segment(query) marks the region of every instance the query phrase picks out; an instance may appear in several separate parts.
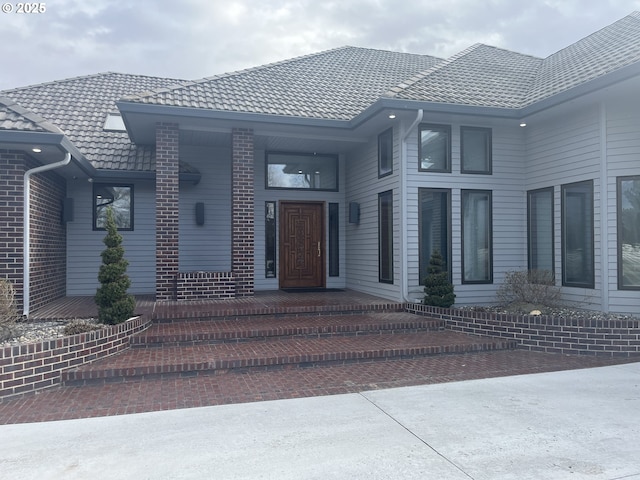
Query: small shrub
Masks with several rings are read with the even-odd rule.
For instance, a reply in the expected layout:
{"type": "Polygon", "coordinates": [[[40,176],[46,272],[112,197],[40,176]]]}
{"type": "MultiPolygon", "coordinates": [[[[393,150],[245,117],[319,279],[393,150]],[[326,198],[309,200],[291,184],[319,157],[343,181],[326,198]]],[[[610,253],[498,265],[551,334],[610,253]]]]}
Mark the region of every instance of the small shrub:
{"type": "Polygon", "coordinates": [[[536,305],[553,306],[558,302],[560,295],[560,288],[555,286],[555,278],[553,272],[546,270],[533,270],[529,271],[515,271],[507,272],[504,282],[497,291],[496,295],[498,300],[501,304],[506,305],[517,303],[536,306],[536,305]]]}
{"type": "Polygon", "coordinates": [[[439,251],[435,249],[430,258],[427,277],[425,279],[425,296],[423,300],[423,304],[428,305],[446,308],[451,307],[455,301],[455,297],[453,284],[448,280],[448,274],[444,269],[444,261],[439,251]]]}
{"type": "Polygon", "coordinates": [[[15,295],[15,291],[12,283],[5,279],[0,279],[0,341],[2,341],[12,337],[15,333],[16,329],[16,322],[21,318],[16,307],[15,295]]]}
{"type": "Polygon", "coordinates": [[[107,233],[103,241],[107,248],[101,253],[102,263],[98,275],[98,279],[101,285],[96,292],[95,299],[98,309],[98,315],[100,322],[107,324],[116,324],[121,323],[133,316],[136,301],[127,292],[131,282],[126,273],[128,263],[124,256],[124,249],[122,245],[122,236],[118,233],[112,209],[107,209],[105,226],[107,233]]]}

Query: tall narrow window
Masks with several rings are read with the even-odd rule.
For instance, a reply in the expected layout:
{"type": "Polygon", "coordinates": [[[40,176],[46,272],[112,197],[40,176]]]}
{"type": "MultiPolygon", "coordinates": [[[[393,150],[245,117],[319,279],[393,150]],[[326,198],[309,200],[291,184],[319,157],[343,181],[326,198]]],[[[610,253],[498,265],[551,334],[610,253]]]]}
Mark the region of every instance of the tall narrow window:
{"type": "Polygon", "coordinates": [[[419,280],[422,285],[428,273],[429,260],[434,251],[439,251],[445,263],[444,268],[451,275],[450,252],[450,190],[419,188],[419,280]]]}
{"type": "Polygon", "coordinates": [[[276,278],[276,202],[272,201],[267,201],[265,204],[265,278],[276,278]]]}
{"type": "Polygon", "coordinates": [[[486,174],[492,174],[492,131],[490,128],[468,127],[461,127],[460,131],[461,135],[461,173],[486,174]]]}
{"type": "Polygon", "coordinates": [[[588,288],[594,288],[594,256],[593,203],[593,181],[586,181],[562,186],[562,265],[563,285],[568,286],[588,288]]]}
{"type": "Polygon", "coordinates": [[[329,276],[336,277],[334,276],[339,276],[339,203],[329,203],[329,232],[328,236],[329,242],[329,276]]]}
{"type": "Polygon", "coordinates": [[[393,129],[391,128],[382,133],[378,137],[378,163],[379,169],[378,176],[381,177],[391,174],[393,171],[393,129]]]}
{"type": "Polygon", "coordinates": [[[635,177],[624,177],[618,178],[617,198],[618,228],[618,289],[640,289],[640,176],[635,177]]]}
{"type": "Polygon", "coordinates": [[[422,124],[419,128],[419,171],[442,172],[451,172],[451,164],[450,160],[451,156],[451,127],[446,125],[434,125],[422,124]]]}
{"type": "Polygon", "coordinates": [[[462,259],[462,283],[491,283],[493,279],[492,264],[492,191],[476,190],[462,190],[462,248],[463,252],[462,259]]]}
{"type": "Polygon", "coordinates": [[[528,266],[530,271],[541,270],[549,271],[553,274],[554,268],[554,192],[552,187],[528,192],[527,200],[528,210],[528,266]]]}
{"type": "Polygon", "coordinates": [[[393,283],[393,208],[392,191],[387,191],[379,194],[378,204],[379,212],[379,281],[383,283],[393,283]]]}
{"type": "Polygon", "coordinates": [[[133,230],[133,185],[119,185],[103,184],[93,183],[93,190],[94,205],[93,214],[93,230],[103,230],[105,227],[107,209],[111,208],[114,215],[115,222],[118,230],[133,230]]]}

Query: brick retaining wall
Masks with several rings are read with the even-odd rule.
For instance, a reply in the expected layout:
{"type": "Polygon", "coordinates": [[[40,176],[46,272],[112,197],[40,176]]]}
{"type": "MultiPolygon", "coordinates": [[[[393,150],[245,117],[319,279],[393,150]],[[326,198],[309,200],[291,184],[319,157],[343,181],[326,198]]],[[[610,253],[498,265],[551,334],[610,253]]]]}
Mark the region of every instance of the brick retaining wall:
{"type": "Polygon", "coordinates": [[[617,356],[631,356],[640,355],[640,319],[630,320],[597,320],[574,318],[561,318],[546,316],[500,314],[470,311],[452,308],[448,309],[415,304],[408,304],[405,309],[409,312],[445,320],[447,329],[472,334],[485,335],[508,339],[515,339],[521,348],[550,353],[617,356]]]}
{"type": "Polygon", "coordinates": [[[39,390],[59,384],[62,370],[70,369],[125,350],[129,348],[131,336],[144,330],[151,325],[151,320],[144,315],[120,324],[89,332],[41,342],[16,346],[0,347],[0,398],[39,390]]]}

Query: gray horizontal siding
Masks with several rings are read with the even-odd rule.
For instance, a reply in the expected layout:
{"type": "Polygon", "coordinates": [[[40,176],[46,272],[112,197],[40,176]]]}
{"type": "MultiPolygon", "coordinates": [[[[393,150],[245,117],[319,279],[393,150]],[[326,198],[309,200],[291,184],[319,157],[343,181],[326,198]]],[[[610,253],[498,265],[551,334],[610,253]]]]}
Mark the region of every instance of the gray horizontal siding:
{"type": "Polygon", "coordinates": [[[397,129],[394,129],[394,151],[393,174],[378,179],[377,135],[371,138],[368,144],[349,154],[346,165],[346,182],[347,202],[357,202],[360,206],[360,224],[346,224],[347,262],[347,288],[395,300],[401,299],[400,284],[401,265],[400,250],[400,202],[399,189],[400,185],[399,168],[399,135],[397,129]],[[393,241],[394,247],[394,280],[393,284],[379,282],[378,246],[378,193],[393,190],[393,205],[394,227],[393,241]]]}
{"type": "Polygon", "coordinates": [[[618,264],[617,207],[617,177],[640,175],[640,98],[626,98],[620,101],[610,102],[606,107],[606,127],[607,143],[606,147],[607,161],[607,197],[606,206],[608,214],[607,219],[606,235],[607,249],[606,253],[609,260],[609,267],[607,276],[609,291],[609,302],[610,310],[625,313],[640,314],[640,292],[636,290],[618,290],[617,268],[618,264]]]}
{"type": "Polygon", "coordinates": [[[231,195],[231,150],[227,148],[212,148],[185,146],[180,148],[180,158],[199,170],[202,176],[198,185],[180,184],[180,229],[179,268],[181,272],[198,271],[231,271],[232,242],[231,195]],[[195,205],[198,201],[204,203],[205,218],[204,225],[197,225],[195,219],[195,205]]]}
{"type": "MultiPolygon", "coordinates": [[[[105,236],[105,231],[92,231],[93,215],[92,209],[93,199],[92,184],[85,181],[71,180],[68,184],[68,196],[74,199],[74,220],[67,223],[67,295],[94,295],[99,284],[97,277],[101,261],[100,254],[105,247],[102,241],[105,236]]],[[[154,185],[148,182],[134,184],[134,231],[121,231],[125,256],[129,263],[127,272],[132,282],[129,292],[135,294],[147,294],[155,292],[155,202],[154,185]]]]}
{"type": "Polygon", "coordinates": [[[526,268],[526,201],[524,171],[523,131],[510,123],[495,122],[486,124],[478,124],[476,119],[458,118],[452,123],[429,118],[430,123],[445,123],[452,126],[452,173],[418,172],[417,131],[410,134],[408,141],[408,227],[407,231],[409,263],[408,270],[410,298],[421,298],[424,290],[419,284],[418,188],[450,189],[452,197],[451,217],[452,269],[452,280],[455,287],[456,305],[495,303],[495,292],[503,280],[506,272],[526,268]],[[463,189],[491,190],[492,194],[493,264],[493,284],[462,284],[461,193],[463,189]],[[469,174],[460,174],[460,126],[492,127],[493,159],[493,171],[491,175],[469,174]]]}

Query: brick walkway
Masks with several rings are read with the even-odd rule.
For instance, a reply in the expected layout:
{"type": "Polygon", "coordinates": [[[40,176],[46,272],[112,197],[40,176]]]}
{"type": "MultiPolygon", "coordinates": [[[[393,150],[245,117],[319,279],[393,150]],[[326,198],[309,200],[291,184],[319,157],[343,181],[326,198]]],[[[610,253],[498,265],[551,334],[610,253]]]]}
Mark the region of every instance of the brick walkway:
{"type": "Polygon", "coordinates": [[[240,374],[215,374],[75,387],[58,387],[38,393],[0,402],[0,424],[24,423],[116,415],[247,402],[348,393],[385,388],[438,383],[523,374],[595,367],[632,362],[638,360],[577,356],[565,356],[516,350],[458,355],[445,355],[408,360],[351,364],[308,368],[269,370],[248,370],[240,374]]]}
{"type": "MultiPolygon", "coordinates": [[[[490,350],[463,354],[443,354],[418,358],[370,361],[342,364],[281,365],[261,368],[241,368],[233,373],[222,370],[186,371],[168,376],[160,374],[154,375],[152,368],[142,376],[123,377],[118,375],[95,384],[57,387],[24,396],[0,400],[0,424],[35,422],[106,416],[247,402],[349,393],[377,389],[604,366],[632,362],[639,359],[549,354],[517,350],[490,350]]],[[[300,313],[301,317],[279,317],[275,327],[267,323],[263,331],[249,321],[242,330],[261,335],[276,333],[280,330],[303,329],[303,334],[316,327],[319,313],[323,318],[323,329],[340,321],[340,316],[326,317],[321,312],[356,311],[375,312],[378,318],[399,316],[394,313],[380,315],[381,311],[394,312],[397,304],[354,292],[297,294],[273,292],[239,300],[219,302],[194,302],[187,304],[157,304],[150,299],[138,299],[138,308],[155,318],[166,320],[174,319],[223,317],[237,315],[261,315],[259,325],[265,325],[264,316],[300,313]]],[[[227,337],[231,332],[225,330],[228,320],[216,320],[217,328],[212,330],[209,322],[188,322],[180,321],[156,324],[144,334],[148,341],[163,335],[180,342],[205,335],[227,337]]],[[[80,317],[88,315],[93,307],[92,299],[72,298],[62,300],[39,312],[40,318],[80,317]]],[[[123,357],[113,357],[103,360],[116,367],[127,355],[151,355],[164,349],[165,356],[173,354],[172,346],[128,351],[123,357]]],[[[242,349],[265,349],[266,344],[223,346],[235,355],[242,349]]],[[[351,345],[360,341],[359,337],[346,337],[337,342],[351,345]]],[[[368,318],[364,329],[375,328],[375,322],[368,318]]],[[[425,322],[424,317],[418,317],[405,327],[414,328],[413,322],[425,322]]],[[[374,347],[381,337],[367,336],[374,347]]],[[[307,341],[312,345],[321,343],[320,339],[307,341]]],[[[440,332],[445,337],[451,336],[451,332],[440,332]]],[[[293,339],[291,345],[304,341],[293,339]]],[[[400,334],[398,341],[405,342],[400,334]]],[[[195,357],[185,362],[197,361],[195,357]]],[[[190,355],[188,347],[183,351],[190,355]]]]}

